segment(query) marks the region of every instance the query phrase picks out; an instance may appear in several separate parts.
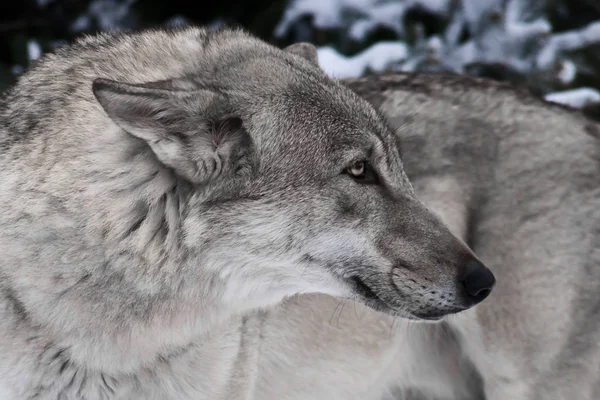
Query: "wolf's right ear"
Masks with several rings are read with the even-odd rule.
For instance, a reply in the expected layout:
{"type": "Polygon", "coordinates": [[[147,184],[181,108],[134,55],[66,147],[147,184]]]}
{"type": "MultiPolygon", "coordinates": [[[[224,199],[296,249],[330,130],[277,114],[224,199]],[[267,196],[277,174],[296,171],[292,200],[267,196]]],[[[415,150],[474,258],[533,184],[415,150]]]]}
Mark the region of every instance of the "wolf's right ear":
{"type": "Polygon", "coordinates": [[[319,68],[318,57],[318,53],[316,47],[310,43],[306,42],[299,42],[288,46],[288,47],[284,48],[284,51],[297,55],[307,60],[319,68]]]}
{"type": "Polygon", "coordinates": [[[93,82],[92,89],[97,100],[113,122],[129,134],[145,141],[163,164],[171,168],[180,176],[193,183],[205,183],[220,176],[235,174],[251,169],[250,165],[242,165],[251,161],[249,156],[252,152],[252,141],[243,127],[242,120],[231,112],[226,96],[210,90],[175,90],[156,88],[151,85],[132,85],[99,78],[93,82]]]}

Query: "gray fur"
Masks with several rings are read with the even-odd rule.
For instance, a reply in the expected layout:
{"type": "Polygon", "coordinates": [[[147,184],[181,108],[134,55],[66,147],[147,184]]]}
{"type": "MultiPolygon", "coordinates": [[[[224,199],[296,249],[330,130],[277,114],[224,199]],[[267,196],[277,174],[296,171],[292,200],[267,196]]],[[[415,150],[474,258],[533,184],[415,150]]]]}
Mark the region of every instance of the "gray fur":
{"type": "MultiPolygon", "coordinates": [[[[451,226],[452,230],[466,241],[498,276],[498,285],[490,299],[480,306],[447,320],[461,337],[462,348],[483,376],[487,400],[598,399],[600,384],[600,207],[600,144],[597,137],[598,125],[578,113],[537,99],[507,86],[469,78],[438,75],[388,75],[347,82],[349,86],[376,105],[398,131],[405,169],[418,195],[451,226]]],[[[458,385],[468,383],[449,370],[458,385]]]]}
{"type": "Polygon", "coordinates": [[[373,312],[357,304],[318,294],[296,296],[270,313],[263,327],[263,358],[256,399],[369,399],[546,400],[597,399],[600,394],[600,328],[597,299],[600,292],[599,248],[600,148],[598,125],[577,112],[535,98],[525,92],[503,84],[460,76],[391,74],[346,81],[347,85],[378,108],[397,131],[404,167],[418,196],[482,257],[498,278],[497,287],[488,300],[474,309],[447,318],[441,325],[416,324],[373,312]]]}
{"type": "MultiPolygon", "coordinates": [[[[282,367],[262,339],[291,333],[293,321],[280,331],[277,304],[294,295],[312,292],[353,299],[388,313],[388,317],[368,310],[365,318],[389,320],[393,316],[433,320],[475,305],[460,281],[473,265],[485,272],[469,248],[417,199],[403,169],[394,135],[370,105],[345,87],[326,77],[313,61],[275,48],[236,30],[209,32],[196,27],[169,31],[158,30],[129,34],[106,34],[84,38],[43,58],[25,74],[1,101],[0,122],[0,392],[13,399],[217,399],[262,398],[266,380],[282,367]],[[345,172],[357,162],[367,160],[380,179],[379,185],[362,183],[345,172]]],[[[372,376],[380,381],[385,366],[374,358],[372,376]]],[[[339,372],[343,380],[354,379],[362,368],[339,372]]],[[[374,393],[366,382],[352,393],[374,393]]],[[[333,389],[324,377],[322,394],[333,389]]],[[[329,299],[323,301],[319,313],[326,312],[329,299]]],[[[290,367],[300,360],[291,352],[290,367]]]]}

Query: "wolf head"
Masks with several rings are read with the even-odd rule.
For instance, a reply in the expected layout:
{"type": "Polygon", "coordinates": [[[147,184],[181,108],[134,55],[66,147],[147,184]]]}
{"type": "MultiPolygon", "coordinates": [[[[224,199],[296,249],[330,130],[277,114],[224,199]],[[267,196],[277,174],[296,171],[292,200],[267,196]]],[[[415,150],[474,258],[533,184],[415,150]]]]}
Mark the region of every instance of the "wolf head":
{"type": "MultiPolygon", "coordinates": [[[[465,309],[483,300],[491,291],[495,279],[463,242],[453,236],[444,224],[417,199],[403,170],[395,137],[374,109],[351,91],[326,76],[317,66],[314,47],[302,43],[281,51],[262,44],[220,42],[217,35],[208,46],[203,66],[193,75],[154,82],[135,84],[99,78],[93,82],[94,95],[113,125],[123,131],[123,146],[135,146],[137,156],[129,161],[147,165],[152,172],[137,190],[147,190],[154,177],[169,175],[168,191],[150,201],[158,204],[160,196],[166,196],[160,207],[165,207],[164,229],[163,246],[179,253],[179,260],[191,273],[187,283],[192,285],[195,279],[222,283],[214,301],[249,307],[267,306],[296,293],[320,292],[356,299],[378,310],[414,319],[434,319],[465,309]]],[[[126,237],[145,235],[153,222],[147,211],[153,204],[146,204],[138,211],[125,215],[121,225],[126,237]]]]}

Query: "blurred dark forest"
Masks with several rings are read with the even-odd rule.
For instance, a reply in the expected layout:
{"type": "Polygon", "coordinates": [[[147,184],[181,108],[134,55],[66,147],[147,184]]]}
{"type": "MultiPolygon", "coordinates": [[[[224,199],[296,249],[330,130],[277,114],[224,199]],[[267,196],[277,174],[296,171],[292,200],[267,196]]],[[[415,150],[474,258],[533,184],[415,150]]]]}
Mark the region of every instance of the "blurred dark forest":
{"type": "MultiPolygon", "coordinates": [[[[293,3],[287,0],[220,0],[212,2],[169,0],[24,0],[17,2],[5,0],[0,3],[0,92],[7,88],[32,60],[80,35],[110,29],[136,29],[160,25],[196,24],[216,26],[224,24],[243,27],[271,43],[282,46],[301,40],[310,41],[318,46],[331,46],[343,56],[352,56],[381,41],[398,41],[398,33],[382,25],[372,30],[359,40],[350,39],[346,29],[315,27],[310,14],[296,19],[282,36],[276,37],[274,32],[284,13],[293,3]]],[[[526,85],[535,93],[543,95],[552,91],[583,87],[600,89],[600,44],[593,43],[577,53],[577,64],[586,66],[578,69],[576,76],[565,86],[549,85],[543,76],[534,71],[533,76],[517,72],[499,63],[478,63],[466,66],[464,71],[473,75],[489,77],[526,85]]],[[[575,30],[600,20],[600,0],[543,0],[547,5],[542,14],[552,27],[552,34],[575,30]]],[[[422,35],[429,37],[444,34],[452,19],[416,5],[402,14],[404,34],[400,39],[410,46],[410,26],[418,26],[422,35]]],[[[594,102],[584,109],[589,115],[600,116],[600,103],[594,102]]],[[[461,40],[468,40],[468,30],[461,40]]],[[[429,70],[425,67],[412,70],[429,70]]],[[[498,0],[499,4],[508,0],[498,0]]],[[[394,70],[406,70],[401,67],[394,70]]],[[[325,3],[332,0],[321,0],[325,3]]]]}
{"type": "Polygon", "coordinates": [[[132,28],[136,29],[159,25],[189,23],[204,25],[211,24],[224,24],[242,26],[263,38],[274,43],[273,31],[286,6],[286,0],[220,0],[212,2],[205,2],[178,0],[139,0],[123,6],[128,2],[110,1],[74,0],[35,0],[13,1],[5,0],[0,3],[0,92],[14,81],[15,75],[29,64],[28,42],[34,38],[42,52],[46,52],[85,33],[92,33],[109,28],[132,28]]]}

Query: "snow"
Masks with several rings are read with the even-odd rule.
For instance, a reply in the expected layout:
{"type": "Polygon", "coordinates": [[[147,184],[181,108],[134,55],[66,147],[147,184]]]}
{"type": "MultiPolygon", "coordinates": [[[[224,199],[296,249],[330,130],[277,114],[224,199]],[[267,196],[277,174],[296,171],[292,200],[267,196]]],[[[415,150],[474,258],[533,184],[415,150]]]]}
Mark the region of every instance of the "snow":
{"type": "Polygon", "coordinates": [[[359,41],[363,40],[369,33],[377,27],[380,26],[384,27],[396,32],[398,35],[402,35],[403,31],[402,19],[406,8],[405,4],[401,3],[390,3],[364,10],[366,15],[365,18],[360,18],[349,27],[349,36],[353,39],[359,41]]]}
{"type": "Polygon", "coordinates": [[[342,26],[342,10],[351,9],[365,10],[373,7],[376,2],[375,0],[296,0],[286,9],[282,18],[275,30],[275,36],[283,36],[294,22],[306,15],[313,16],[314,18],[313,22],[316,27],[321,28],[334,28],[342,26]]]}
{"type": "Polygon", "coordinates": [[[323,29],[338,28],[344,26],[349,15],[353,15],[354,22],[349,30],[351,37],[357,40],[362,40],[375,26],[385,26],[401,35],[403,29],[401,22],[405,11],[408,7],[417,5],[436,13],[447,13],[451,5],[451,0],[364,0],[294,0],[286,10],[282,19],[275,30],[275,35],[281,37],[287,32],[293,23],[305,16],[311,16],[315,27],[323,29]]]}
{"type": "MultiPolygon", "coordinates": [[[[553,28],[546,17],[549,7],[560,7],[561,3],[555,0],[289,0],[289,4],[274,32],[279,38],[291,32],[302,35],[300,29],[290,30],[296,22],[308,15],[315,29],[337,30],[340,36],[360,45],[376,29],[382,27],[394,32],[398,40],[376,43],[356,54],[343,54],[331,45],[318,48],[319,62],[324,70],[333,77],[340,79],[360,76],[370,71],[376,73],[388,70],[409,72],[435,70],[464,73],[471,63],[501,64],[532,82],[543,76],[545,92],[564,88],[576,82],[578,71],[584,71],[586,67],[575,54],[594,44],[600,44],[600,20],[566,32],[553,33],[553,28]],[[426,36],[424,27],[413,22],[409,33],[404,23],[406,12],[415,7],[419,7],[449,22],[444,32],[426,36]],[[466,40],[463,35],[465,31],[470,32],[466,40]]],[[[69,26],[73,32],[87,32],[91,30],[118,30],[135,27],[131,15],[131,7],[136,0],[91,0],[86,11],[69,26]]],[[[597,100],[597,90],[590,88],[549,93],[547,99],[578,107],[597,100]]],[[[38,41],[27,41],[28,60],[34,60],[41,56],[42,49],[38,41]]],[[[178,14],[165,23],[171,27],[187,24],[186,18],[178,14]]],[[[45,7],[57,0],[36,0],[38,7],[45,7]]],[[[23,66],[13,66],[13,73],[18,74],[23,70],[23,66]]],[[[223,24],[222,20],[216,20],[209,28],[215,28],[223,24]]],[[[55,42],[49,46],[57,47],[63,43],[55,42]]],[[[306,30],[312,29],[303,24],[306,30]]]]}
{"type": "Polygon", "coordinates": [[[70,28],[74,32],[82,32],[90,29],[93,20],[100,30],[119,30],[125,28],[125,22],[130,13],[130,9],[135,0],[93,0],[88,6],[86,13],[82,14],[72,23],[70,28]]]}
{"type": "Polygon", "coordinates": [[[547,40],[547,44],[537,57],[537,65],[542,68],[550,66],[561,52],[571,51],[583,48],[600,42],[600,22],[595,22],[583,28],[553,35],[547,40]]]}
{"type": "Polygon", "coordinates": [[[547,8],[555,4],[552,0],[307,0],[291,0],[274,34],[280,37],[287,34],[295,22],[306,16],[311,17],[315,29],[338,29],[340,33],[359,43],[367,38],[370,32],[379,27],[384,27],[396,33],[398,40],[384,43],[377,43],[355,55],[343,55],[329,45],[318,49],[320,63],[327,73],[336,78],[360,77],[368,70],[379,72],[387,69],[410,72],[434,69],[464,74],[466,66],[473,63],[500,64],[534,81],[538,75],[551,82],[548,87],[563,87],[574,82],[582,66],[572,59],[571,53],[600,42],[600,20],[578,29],[552,34],[552,27],[545,14],[547,8]],[[425,37],[423,27],[416,24],[416,42],[407,44],[404,22],[404,16],[407,10],[418,5],[450,22],[441,35],[425,37]],[[461,34],[465,29],[470,33],[466,41],[460,42],[461,34]]]}
{"type": "Polygon", "coordinates": [[[550,93],[544,96],[545,100],[570,106],[575,108],[579,108],[592,103],[600,103],[600,92],[595,89],[586,87],[559,92],[550,93]]]}
{"type": "Polygon", "coordinates": [[[557,75],[559,80],[563,84],[567,84],[572,82],[576,78],[577,68],[573,62],[567,60],[563,60],[559,66],[559,71],[557,75]]]}
{"type": "Polygon", "coordinates": [[[33,39],[30,39],[27,44],[27,50],[28,58],[30,61],[39,58],[42,54],[42,50],[38,42],[33,39]]]}
{"type": "Polygon", "coordinates": [[[369,69],[374,72],[383,72],[392,65],[405,59],[407,55],[407,49],[404,44],[395,42],[379,42],[360,53],[352,57],[345,57],[330,47],[322,47],[318,49],[318,55],[319,63],[322,69],[331,76],[337,79],[342,79],[360,76],[369,69]]]}

